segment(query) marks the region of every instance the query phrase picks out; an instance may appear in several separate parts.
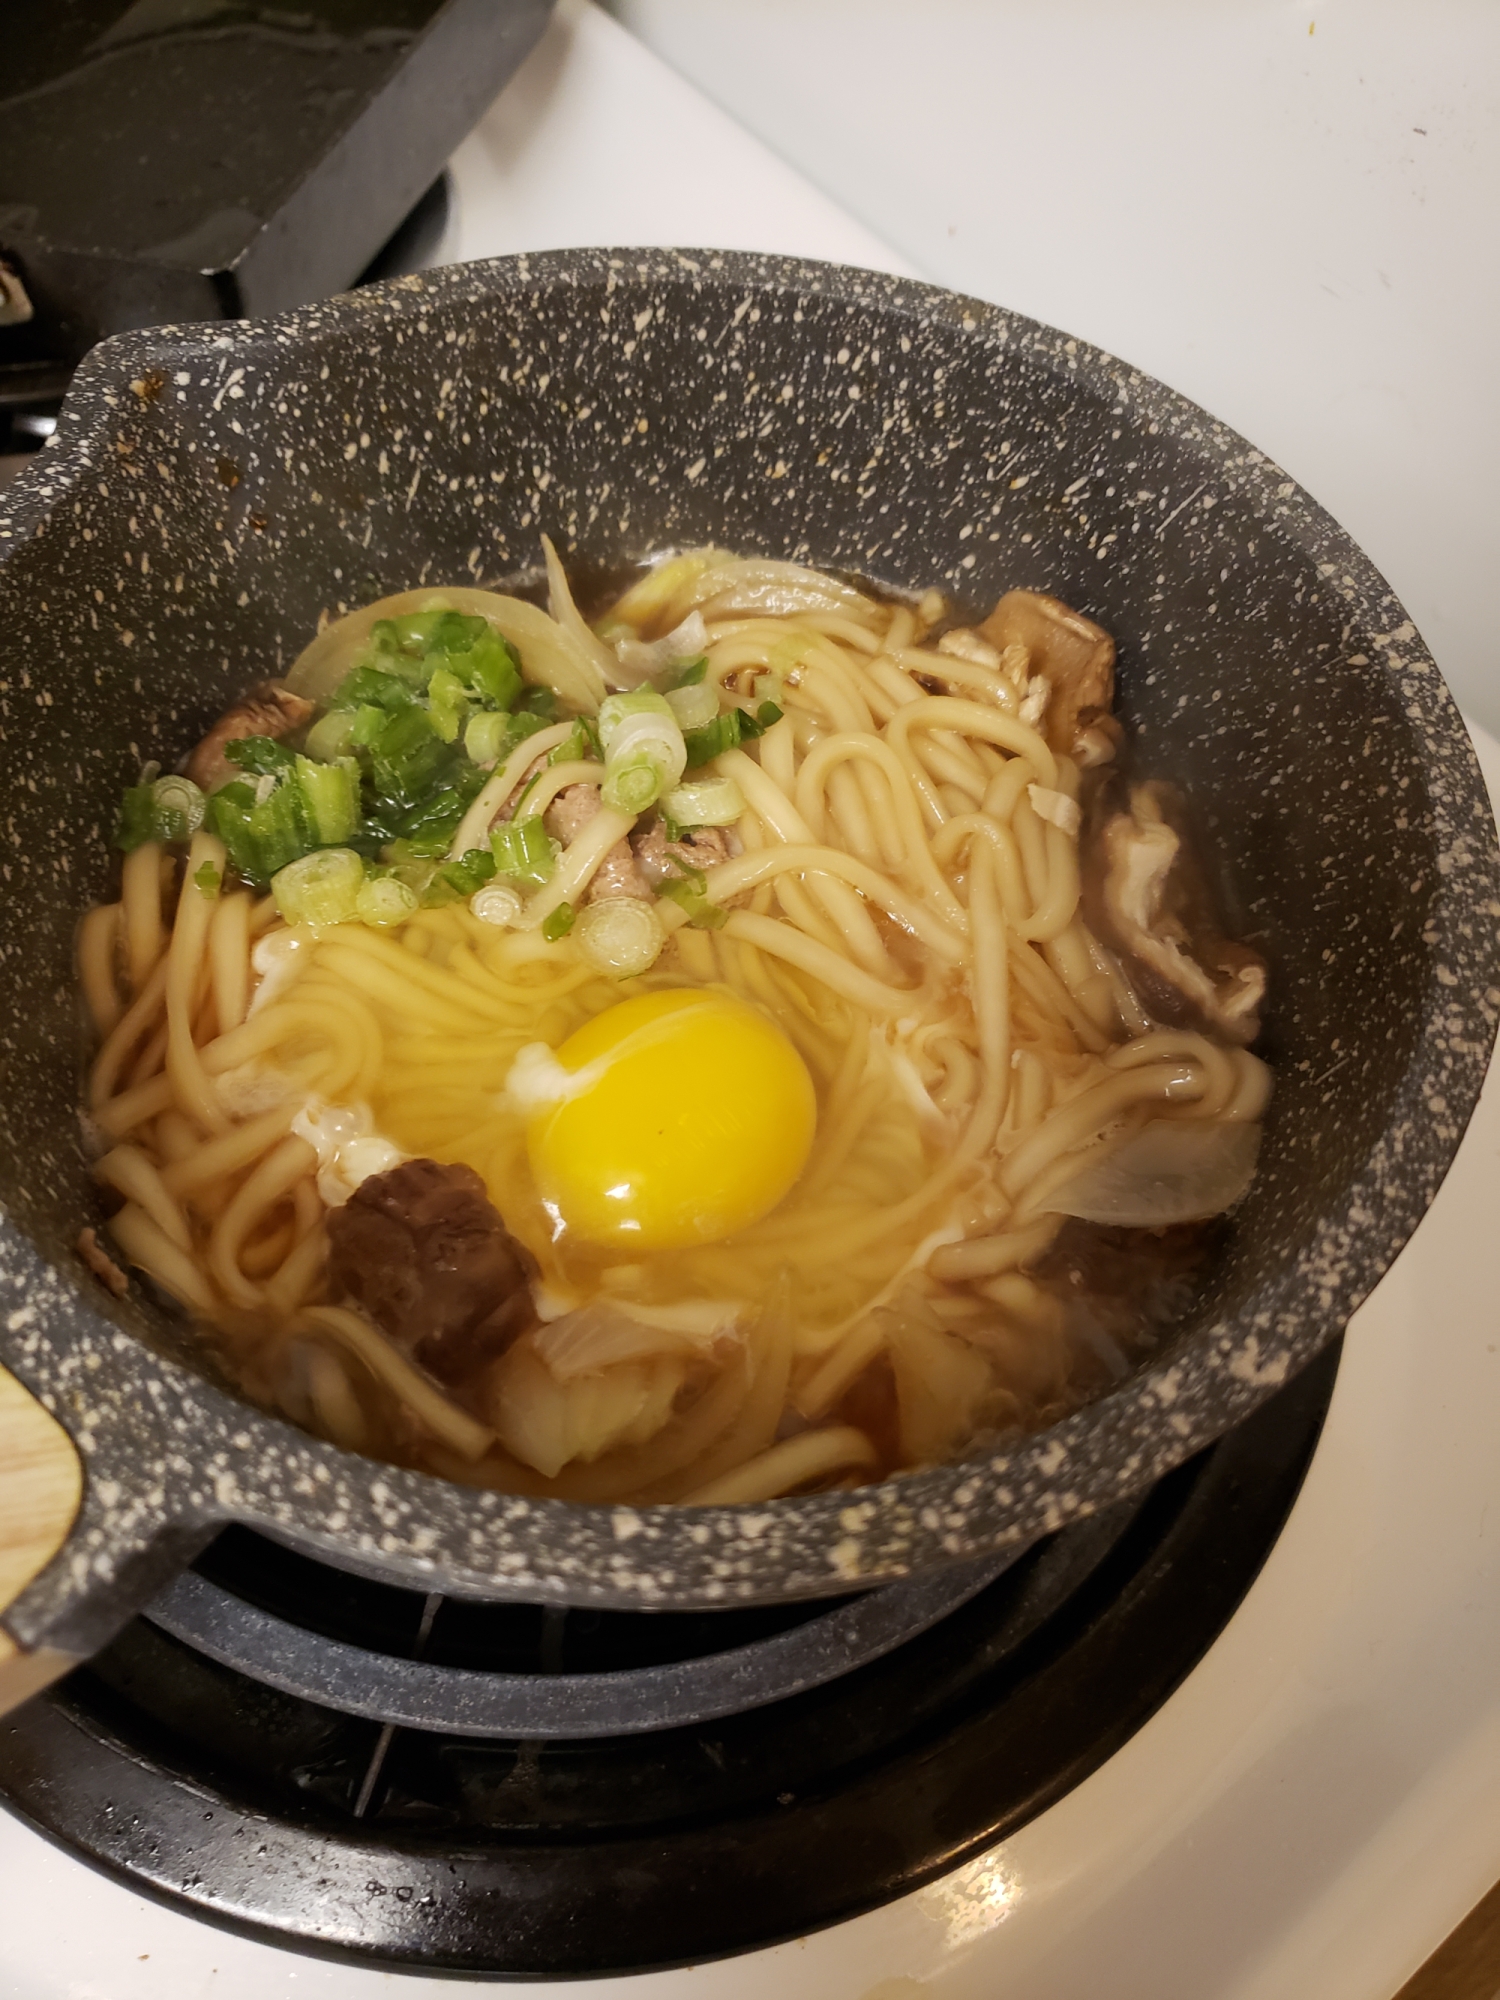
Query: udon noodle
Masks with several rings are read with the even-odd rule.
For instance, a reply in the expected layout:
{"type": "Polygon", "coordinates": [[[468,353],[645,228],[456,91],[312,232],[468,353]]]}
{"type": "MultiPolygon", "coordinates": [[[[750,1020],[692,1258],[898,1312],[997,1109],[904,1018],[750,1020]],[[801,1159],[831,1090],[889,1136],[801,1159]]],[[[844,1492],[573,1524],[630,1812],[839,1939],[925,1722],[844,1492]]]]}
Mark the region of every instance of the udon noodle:
{"type": "MultiPolygon", "coordinates": [[[[602,1501],[744,1502],[880,1477],[1052,1419],[1126,1369],[1168,1249],[1245,1191],[1270,1078],[1250,1050],[1264,972],[1213,925],[1173,794],[1126,779],[1107,635],[1054,600],[1014,591],[982,625],[959,625],[939,594],[894,601],[795,565],[697,551],[657,561],[587,624],[549,547],[550,608],[483,590],[409,592],[328,625],[281,688],[262,688],[194,753],[199,785],[148,769],[126,798],[119,897],[83,918],[79,976],[95,1036],[87,1099],[113,1250],[189,1311],[244,1395],[349,1449],[502,1490],[602,1501]],[[407,1162],[431,1162],[432,1201],[468,1166],[499,1219],[495,1290],[421,1337],[378,1289],[340,1231],[384,1227],[375,1192],[407,1162]],[[638,1092],[644,1236],[573,1225],[600,1158],[633,1145],[631,1120],[588,1097],[616,1054],[568,1062],[569,1039],[625,1002],[647,1023],[638,1092]],[[712,1220],[658,1225],[657,1108],[681,1119],[712,1220]],[[1102,1316],[1086,1282],[1089,1235],[1142,1251],[1123,1310],[1102,1316]],[[402,715],[427,760],[427,794],[391,747],[402,715]],[[300,854],[273,871],[281,807],[301,813],[300,854]],[[326,772],[345,773],[361,819],[340,824],[326,772]]],[[[429,1256],[425,1225],[407,1216],[404,1255],[429,1256]]],[[[90,1230],[84,1250],[103,1275],[116,1270],[90,1230]]]]}

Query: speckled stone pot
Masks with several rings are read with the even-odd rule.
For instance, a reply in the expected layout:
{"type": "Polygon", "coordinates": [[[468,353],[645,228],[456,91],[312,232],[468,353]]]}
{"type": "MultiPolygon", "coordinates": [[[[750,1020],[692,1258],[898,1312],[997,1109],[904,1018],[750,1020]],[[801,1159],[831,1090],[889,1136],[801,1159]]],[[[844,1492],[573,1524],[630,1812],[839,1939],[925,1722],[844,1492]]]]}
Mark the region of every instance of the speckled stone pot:
{"type": "Polygon", "coordinates": [[[1438,673],[1400,604],[1336,525],[1261,453],[1153,380],[1063,334],[943,291],[841,268],[719,253],[570,252],[472,265],[380,286],[272,322],[159,330],[105,342],[81,368],[55,440],[0,512],[0,691],[5,727],[5,918],[0,960],[3,1105],[0,1357],[64,1422],[87,1461],[87,1500],[68,1547],[7,1614],[16,1638],[87,1651],[225,1519],[245,1520],[347,1563],[430,1589],[633,1606],[692,1606],[825,1593],[1036,1538],[1152,1481],[1250,1411],[1340,1329],[1417,1224],[1450,1162],[1480,1087],[1500,1000],[1495,832],[1468,739],[1438,673]],[[1052,590],[1105,623],[1120,641],[1122,706],[1146,765],[1190,784],[1223,856],[1236,922],[1270,954],[1273,996],[1263,1046],[1279,1078],[1260,1172],[1198,1305],[1156,1361],[1102,1400],[1006,1451],[870,1489],[737,1509],[632,1511],[478,1495],[347,1455],[240,1404],[203,1376],[178,1323],[139,1297],[116,1305],[79,1269],[71,1245],[94,1205],[76,1111],[80,1052],[70,969],[74,922],[107,885],[113,804],[143,757],[184,747],[246,682],[293,659],[321,613],[419,583],[493,580],[535,565],[539,530],[601,565],[698,540],[813,561],[907,587],[936,582],[978,607],[1014,583],[1052,590]]]}

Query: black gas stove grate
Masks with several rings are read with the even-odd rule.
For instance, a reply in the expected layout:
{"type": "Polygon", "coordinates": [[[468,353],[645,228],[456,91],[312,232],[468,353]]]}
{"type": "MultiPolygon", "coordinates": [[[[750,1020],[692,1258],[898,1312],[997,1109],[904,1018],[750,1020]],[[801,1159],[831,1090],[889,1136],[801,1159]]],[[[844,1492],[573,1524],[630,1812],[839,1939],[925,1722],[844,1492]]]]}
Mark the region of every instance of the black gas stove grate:
{"type": "MultiPolygon", "coordinates": [[[[1095,1769],[1151,1715],[1220,1632],[1274,1543],[1316,1442],[1337,1365],[1332,1351],[1231,1435],[1134,1502],[1050,1538],[904,1644],[792,1696],[685,1726],[590,1737],[489,1737],[408,1727],[336,1709],[258,1681],[139,1618],[95,1661],[0,1726],[0,1796],[47,1834],[129,1883],[192,1912],[283,1945],[382,1967],[519,1978],[576,1977],[689,1963],[751,1949],[840,1920],[913,1889],[1022,1825],[1095,1769]]],[[[202,1559],[202,1580],[281,1620],[410,1662],[560,1681],[670,1667],[808,1631],[839,1606],[677,1615],[455,1604],[330,1572],[237,1529],[202,1559]]]]}

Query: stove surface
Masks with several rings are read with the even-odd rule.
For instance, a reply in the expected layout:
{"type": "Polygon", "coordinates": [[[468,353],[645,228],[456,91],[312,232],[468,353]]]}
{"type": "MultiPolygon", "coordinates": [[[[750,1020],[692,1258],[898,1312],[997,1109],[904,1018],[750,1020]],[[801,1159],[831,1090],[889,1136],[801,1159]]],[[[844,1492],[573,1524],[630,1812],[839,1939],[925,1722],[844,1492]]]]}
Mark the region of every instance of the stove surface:
{"type": "MultiPolygon", "coordinates": [[[[1124,2000],[1386,2000],[1500,1874],[1500,1451],[1500,1335],[1494,1325],[1494,1191],[1500,1166],[1500,1076],[1494,1077],[1434,1210],[1350,1329],[1326,1427],[1289,1521],[1247,1597],[1201,1663],[1114,1755],[1025,1827],[885,1907],[789,1944],[704,1967],[562,1986],[584,2000],[948,2000],[1043,2000],[1102,1991],[1124,2000]]],[[[572,243],[721,243],[900,269],[899,260],[592,8],[567,0],[525,73],[455,156],[440,260],[572,243]]],[[[452,1983],[335,1965],[221,1931],[135,1894],[0,1816],[0,1877],[6,1885],[0,1990],[21,2000],[375,2000],[440,2000],[452,1983]]],[[[1500,787],[1500,747],[1479,736],[1492,794],[1500,787]]]]}
{"type": "Polygon", "coordinates": [[[705,1961],[805,1933],[902,1895],[1046,1810],[1132,1736],[1212,1642],[1275,1542],[1315,1445],[1338,1364],[1332,1349],[1252,1418],[1148,1493],[1055,1536],[1011,1563],[969,1564],[839,1602],[692,1614],[609,1612],[461,1602],[366,1582],[234,1527],[90,1665],[0,1725],[0,1798],[72,1851],[177,1907],[269,1940],[377,1966],[553,1978],[705,1961]]]}

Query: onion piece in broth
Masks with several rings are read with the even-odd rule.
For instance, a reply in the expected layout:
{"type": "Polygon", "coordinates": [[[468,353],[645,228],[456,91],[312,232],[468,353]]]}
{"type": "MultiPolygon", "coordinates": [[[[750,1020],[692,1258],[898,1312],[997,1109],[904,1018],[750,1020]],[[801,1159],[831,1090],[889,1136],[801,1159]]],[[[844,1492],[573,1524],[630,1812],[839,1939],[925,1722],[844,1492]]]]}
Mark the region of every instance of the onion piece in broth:
{"type": "Polygon", "coordinates": [[[324,705],[357,661],[375,624],[382,619],[440,610],[481,616],[518,650],[524,678],[532,685],[549,687],[575,710],[596,710],[608,690],[594,653],[538,607],[508,595],[471,587],[444,587],[395,593],[331,622],[303,650],[285,680],[289,691],[324,705]]]}
{"type": "Polygon", "coordinates": [[[1246,1192],[1255,1171],[1261,1133],[1260,1124],[1246,1121],[1153,1119],[1130,1139],[1094,1164],[1087,1164],[1048,1197],[1048,1210],[1098,1224],[1139,1228],[1159,1228],[1215,1216],[1233,1206],[1246,1192]]]}

